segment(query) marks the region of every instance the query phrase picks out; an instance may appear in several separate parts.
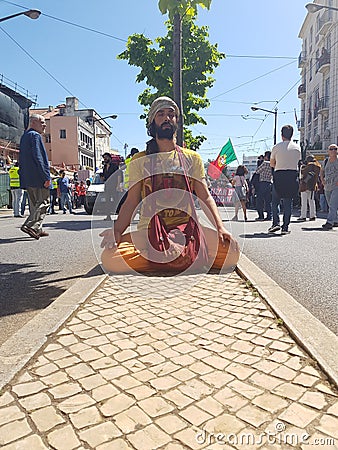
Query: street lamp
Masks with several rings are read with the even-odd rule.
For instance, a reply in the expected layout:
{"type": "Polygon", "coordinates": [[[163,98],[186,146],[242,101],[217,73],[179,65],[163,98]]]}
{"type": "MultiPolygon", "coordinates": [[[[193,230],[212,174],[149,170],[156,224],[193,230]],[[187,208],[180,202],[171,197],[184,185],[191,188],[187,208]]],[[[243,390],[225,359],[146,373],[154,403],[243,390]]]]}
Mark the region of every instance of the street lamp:
{"type": "Polygon", "coordinates": [[[276,141],[277,125],[277,108],[276,108],[273,110],[269,110],[254,106],[253,107],[252,105],[251,110],[254,111],[260,110],[271,114],[274,114],[274,145],[276,145],[276,141]]]}
{"type": "Polygon", "coordinates": [[[33,9],[32,9],[25,11],[8,16],[1,18],[0,17],[0,22],[2,22],[21,15],[24,15],[32,19],[37,19],[41,15],[41,11],[33,9]]]}
{"type": "Polygon", "coordinates": [[[322,5],[318,4],[310,3],[308,4],[305,5],[305,6],[309,13],[314,13],[324,8],[326,9],[338,11],[338,8],[333,7],[329,6],[322,5]]]}
{"type": "Polygon", "coordinates": [[[94,156],[94,172],[96,172],[97,159],[96,150],[96,138],[95,123],[109,118],[114,119],[116,119],[118,116],[114,114],[112,115],[106,116],[101,118],[97,118],[91,117],[92,121],[93,131],[93,138],[94,156]]]}

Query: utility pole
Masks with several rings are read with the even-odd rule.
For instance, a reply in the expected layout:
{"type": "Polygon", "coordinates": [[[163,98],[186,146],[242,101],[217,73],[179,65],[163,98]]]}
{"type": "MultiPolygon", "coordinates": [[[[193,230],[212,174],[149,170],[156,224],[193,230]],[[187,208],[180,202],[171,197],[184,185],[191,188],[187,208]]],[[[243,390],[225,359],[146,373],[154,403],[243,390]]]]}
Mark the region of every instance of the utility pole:
{"type": "Polygon", "coordinates": [[[173,42],[173,94],[174,100],[178,106],[180,113],[180,117],[178,122],[177,139],[177,144],[182,146],[184,141],[183,130],[183,126],[184,122],[183,113],[182,84],[182,19],[179,13],[174,14],[173,42]]]}

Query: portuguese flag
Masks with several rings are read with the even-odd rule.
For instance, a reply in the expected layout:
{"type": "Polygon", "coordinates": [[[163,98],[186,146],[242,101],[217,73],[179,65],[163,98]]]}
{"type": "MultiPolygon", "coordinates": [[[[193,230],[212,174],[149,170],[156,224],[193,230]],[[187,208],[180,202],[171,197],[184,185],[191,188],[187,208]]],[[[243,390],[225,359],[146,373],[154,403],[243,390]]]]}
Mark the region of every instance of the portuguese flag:
{"type": "Polygon", "coordinates": [[[215,160],[209,164],[208,171],[209,176],[214,179],[218,179],[220,176],[224,167],[237,159],[231,140],[229,139],[225,145],[222,148],[219,154],[215,160]]]}

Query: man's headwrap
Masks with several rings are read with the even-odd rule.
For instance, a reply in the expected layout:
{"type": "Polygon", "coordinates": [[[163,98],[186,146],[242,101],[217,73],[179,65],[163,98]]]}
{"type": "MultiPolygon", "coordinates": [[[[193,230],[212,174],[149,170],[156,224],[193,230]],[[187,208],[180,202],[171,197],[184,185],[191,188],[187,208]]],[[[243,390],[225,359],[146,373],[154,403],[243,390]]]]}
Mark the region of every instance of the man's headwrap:
{"type": "Polygon", "coordinates": [[[154,119],[156,114],[159,110],[169,108],[175,111],[175,113],[178,119],[180,113],[177,104],[170,98],[165,96],[161,96],[154,100],[150,108],[148,115],[148,127],[152,123],[154,119]]]}

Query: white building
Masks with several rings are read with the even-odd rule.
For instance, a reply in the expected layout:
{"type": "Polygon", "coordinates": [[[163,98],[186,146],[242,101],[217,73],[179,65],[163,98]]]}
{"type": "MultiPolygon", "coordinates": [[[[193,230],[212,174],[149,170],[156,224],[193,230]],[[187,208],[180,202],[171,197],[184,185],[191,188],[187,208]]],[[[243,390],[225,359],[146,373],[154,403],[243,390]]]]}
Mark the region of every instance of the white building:
{"type": "Polygon", "coordinates": [[[260,155],[246,156],[244,153],[243,155],[243,165],[245,165],[249,172],[247,178],[251,179],[252,174],[254,173],[257,167],[257,163],[258,157],[260,155]]]}
{"type": "MultiPolygon", "coordinates": [[[[323,8],[313,13],[308,12],[300,31],[299,36],[302,40],[302,50],[299,56],[298,66],[301,70],[302,81],[298,88],[298,96],[301,100],[301,116],[298,121],[298,129],[300,133],[300,139],[303,150],[303,157],[307,154],[313,154],[321,161],[327,154],[327,148],[330,143],[338,143],[338,17],[338,11],[323,8]]],[[[315,4],[333,7],[333,0],[313,0],[315,4]]]]}

